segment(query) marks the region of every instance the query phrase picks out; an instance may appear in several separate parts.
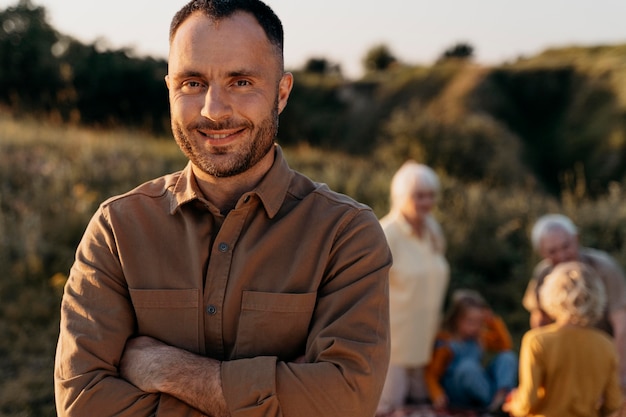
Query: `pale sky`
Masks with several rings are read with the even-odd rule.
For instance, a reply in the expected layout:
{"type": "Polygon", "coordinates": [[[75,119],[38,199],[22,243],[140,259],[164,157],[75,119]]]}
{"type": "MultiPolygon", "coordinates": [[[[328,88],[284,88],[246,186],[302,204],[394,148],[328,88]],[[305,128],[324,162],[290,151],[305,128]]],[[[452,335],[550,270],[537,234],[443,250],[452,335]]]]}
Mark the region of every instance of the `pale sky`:
{"type": "MultiPolygon", "coordinates": [[[[309,58],[324,58],[340,65],[344,74],[353,78],[361,75],[363,57],[374,45],[385,44],[400,61],[412,64],[431,64],[447,48],[459,42],[467,42],[474,47],[477,62],[495,64],[538,53],[549,47],[626,43],[626,0],[377,0],[266,0],[282,20],[285,31],[285,60],[288,69],[301,68],[309,58]]],[[[34,5],[45,6],[54,29],[88,43],[104,37],[113,48],[131,47],[139,54],[167,58],[168,31],[170,19],[186,0],[33,0],[34,5]]],[[[0,0],[0,9],[16,4],[18,0],[0,0]]]]}

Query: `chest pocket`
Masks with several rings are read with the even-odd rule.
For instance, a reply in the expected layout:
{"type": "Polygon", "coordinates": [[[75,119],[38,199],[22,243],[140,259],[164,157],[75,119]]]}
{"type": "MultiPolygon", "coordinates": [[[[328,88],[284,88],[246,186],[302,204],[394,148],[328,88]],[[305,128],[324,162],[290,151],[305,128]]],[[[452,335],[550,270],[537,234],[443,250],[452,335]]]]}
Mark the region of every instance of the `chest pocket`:
{"type": "Polygon", "coordinates": [[[198,353],[200,348],[199,343],[199,289],[161,290],[148,289],[130,289],[130,294],[136,315],[139,334],[153,337],[171,345],[193,352],[198,353]]]}
{"type": "Polygon", "coordinates": [[[290,360],[304,354],[308,331],[316,300],[316,293],[293,294],[244,291],[243,295],[236,340],[235,358],[240,358],[256,356],[276,356],[283,360],[290,360]]]}

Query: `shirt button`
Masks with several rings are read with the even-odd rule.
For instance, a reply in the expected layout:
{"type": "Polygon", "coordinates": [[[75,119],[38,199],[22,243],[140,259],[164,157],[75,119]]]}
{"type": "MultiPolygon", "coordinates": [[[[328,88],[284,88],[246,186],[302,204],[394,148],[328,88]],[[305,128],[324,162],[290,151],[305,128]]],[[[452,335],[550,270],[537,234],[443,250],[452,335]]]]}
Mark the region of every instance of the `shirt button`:
{"type": "Polygon", "coordinates": [[[218,248],[219,251],[222,252],[227,252],[229,247],[227,243],[221,242],[223,243],[219,243],[218,248]]]}
{"type": "Polygon", "coordinates": [[[216,314],[217,310],[217,308],[213,305],[209,305],[206,309],[207,313],[211,315],[212,315],[216,314]]]}

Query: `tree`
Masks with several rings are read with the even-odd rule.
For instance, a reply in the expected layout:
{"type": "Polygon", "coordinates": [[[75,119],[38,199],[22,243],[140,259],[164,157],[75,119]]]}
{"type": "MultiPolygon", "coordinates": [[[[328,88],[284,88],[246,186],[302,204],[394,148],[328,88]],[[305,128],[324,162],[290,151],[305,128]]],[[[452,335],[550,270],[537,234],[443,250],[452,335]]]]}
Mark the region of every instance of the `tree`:
{"type": "Polygon", "coordinates": [[[16,110],[30,110],[34,107],[49,109],[54,108],[57,93],[63,86],[64,82],[61,75],[59,64],[53,53],[53,46],[59,41],[59,35],[48,23],[45,9],[41,7],[35,7],[29,0],[22,0],[17,5],[0,12],[0,70],[0,100],[12,106],[16,110]]]}
{"type": "Polygon", "coordinates": [[[26,112],[62,120],[103,126],[120,125],[139,127],[152,131],[161,132],[169,130],[169,116],[166,87],[163,78],[167,72],[166,60],[135,57],[131,49],[109,50],[100,47],[101,40],[92,45],[85,45],[71,37],[60,34],[48,22],[46,11],[43,7],[35,6],[28,0],[20,0],[16,5],[0,11],[0,103],[8,105],[17,114],[26,112]]]}
{"type": "Polygon", "coordinates": [[[468,43],[458,43],[445,50],[440,59],[443,60],[452,58],[461,59],[472,59],[474,52],[474,48],[468,43]]]}
{"type": "Polygon", "coordinates": [[[341,73],[340,65],[332,63],[325,58],[320,58],[314,57],[308,59],[303,69],[305,72],[323,75],[338,74],[340,75],[341,73]]]}
{"type": "Polygon", "coordinates": [[[363,60],[363,64],[367,72],[374,71],[385,71],[394,64],[397,63],[397,59],[386,45],[382,44],[373,47],[367,52],[363,60]]]}

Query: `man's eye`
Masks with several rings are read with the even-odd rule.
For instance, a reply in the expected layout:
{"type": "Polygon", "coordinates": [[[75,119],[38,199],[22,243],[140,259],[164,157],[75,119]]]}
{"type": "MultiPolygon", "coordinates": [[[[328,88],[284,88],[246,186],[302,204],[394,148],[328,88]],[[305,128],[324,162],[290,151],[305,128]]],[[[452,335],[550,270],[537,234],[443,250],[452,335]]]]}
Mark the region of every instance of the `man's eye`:
{"type": "Polygon", "coordinates": [[[237,80],[235,83],[235,85],[241,87],[245,86],[249,86],[250,84],[251,83],[247,80],[237,80]]]}
{"type": "Polygon", "coordinates": [[[181,89],[186,92],[193,91],[194,91],[202,87],[201,83],[197,81],[187,81],[182,84],[181,89]]]}

